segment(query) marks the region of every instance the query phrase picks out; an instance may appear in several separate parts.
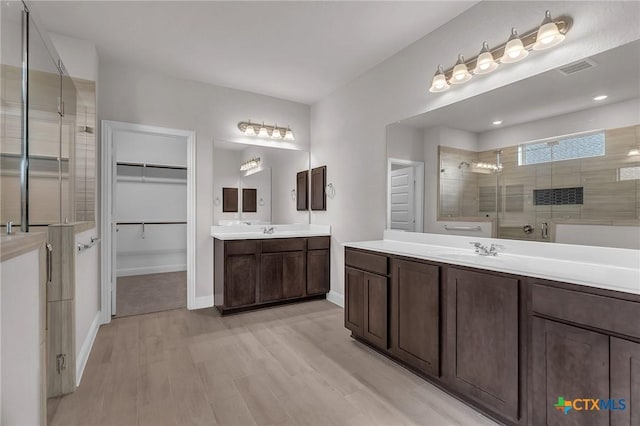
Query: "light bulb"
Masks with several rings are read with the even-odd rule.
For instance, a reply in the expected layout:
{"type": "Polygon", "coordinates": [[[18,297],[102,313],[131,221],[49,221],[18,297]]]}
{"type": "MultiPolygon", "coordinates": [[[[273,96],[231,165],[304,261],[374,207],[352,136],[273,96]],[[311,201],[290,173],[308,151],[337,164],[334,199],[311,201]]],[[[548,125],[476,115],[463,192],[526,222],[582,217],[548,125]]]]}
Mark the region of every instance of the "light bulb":
{"type": "Polygon", "coordinates": [[[629,156],[633,156],[640,155],[640,147],[634,147],[630,149],[627,155],[629,156]]]}
{"type": "Polygon", "coordinates": [[[481,51],[476,61],[476,66],[473,72],[480,75],[489,73],[493,71],[498,68],[498,63],[494,59],[492,54],[489,50],[488,42],[485,42],[481,51]]]}
{"type": "Polygon", "coordinates": [[[437,70],[432,80],[432,83],[429,91],[433,93],[443,92],[449,89],[450,87],[446,80],[442,66],[438,66],[437,70]]]}
{"type": "Polygon", "coordinates": [[[282,139],[282,135],[280,131],[277,126],[277,122],[274,126],[271,136],[272,139],[282,139]]]}
{"type": "Polygon", "coordinates": [[[269,135],[267,130],[263,122],[262,126],[260,128],[258,133],[258,137],[269,137],[269,135]]]}
{"type": "Polygon", "coordinates": [[[449,83],[454,84],[461,84],[470,80],[472,76],[469,72],[467,65],[465,64],[463,56],[459,54],[458,60],[452,71],[452,77],[449,79],[449,83]]]}
{"type": "Polygon", "coordinates": [[[295,138],[291,129],[288,127],[286,131],[284,136],[284,140],[295,140],[295,138]]]}
{"type": "Polygon", "coordinates": [[[519,61],[525,58],[529,53],[524,47],[522,42],[518,35],[516,30],[513,27],[511,35],[505,47],[503,57],[502,55],[501,62],[504,63],[514,63],[519,61]]]}
{"type": "Polygon", "coordinates": [[[561,34],[556,23],[554,23],[548,10],[547,10],[544,18],[538,30],[536,37],[536,41],[533,46],[533,50],[542,50],[550,48],[564,41],[565,35],[561,34]]]}
{"type": "Polygon", "coordinates": [[[247,136],[255,136],[256,134],[255,130],[250,121],[245,128],[244,133],[247,136]]]}

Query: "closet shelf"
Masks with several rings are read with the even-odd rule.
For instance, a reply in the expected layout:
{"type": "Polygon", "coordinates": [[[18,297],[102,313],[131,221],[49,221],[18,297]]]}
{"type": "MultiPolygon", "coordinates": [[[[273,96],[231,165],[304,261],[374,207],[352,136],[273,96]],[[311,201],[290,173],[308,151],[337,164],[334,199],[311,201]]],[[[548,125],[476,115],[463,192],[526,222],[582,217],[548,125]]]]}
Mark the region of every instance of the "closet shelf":
{"type": "MultiPolygon", "coordinates": [[[[54,161],[58,161],[58,157],[54,156],[40,155],[29,155],[29,160],[39,160],[54,161]]],[[[6,158],[21,159],[23,155],[19,154],[7,153],[2,153],[0,156],[2,158],[6,158]]],[[[63,162],[68,162],[70,158],[68,158],[63,157],[59,160],[63,162]]]]}
{"type": "Polygon", "coordinates": [[[119,166],[142,167],[165,169],[180,170],[187,170],[186,166],[167,165],[159,164],[146,163],[124,162],[117,162],[116,164],[119,166]]]}
{"type": "Polygon", "coordinates": [[[117,222],[116,225],[161,225],[180,224],[187,224],[187,222],[185,221],[146,221],[142,222],[117,222]]]}

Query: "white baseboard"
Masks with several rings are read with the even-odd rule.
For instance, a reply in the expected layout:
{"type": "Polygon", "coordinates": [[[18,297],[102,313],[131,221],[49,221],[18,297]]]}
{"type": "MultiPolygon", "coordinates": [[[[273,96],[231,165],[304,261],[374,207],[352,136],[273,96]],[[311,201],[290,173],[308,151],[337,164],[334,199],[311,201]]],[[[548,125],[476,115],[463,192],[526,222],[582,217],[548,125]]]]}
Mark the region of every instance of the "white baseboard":
{"type": "Polygon", "coordinates": [[[331,290],[327,295],[326,298],[329,301],[343,308],[344,308],[344,295],[331,290]]]}
{"type": "Polygon", "coordinates": [[[196,296],[194,306],[189,307],[189,310],[193,310],[211,307],[214,306],[214,298],[212,293],[212,295],[197,297],[196,296]]]}
{"type": "Polygon", "coordinates": [[[176,265],[161,265],[155,266],[120,269],[116,270],[116,276],[119,277],[150,274],[159,273],[173,272],[186,271],[187,269],[186,264],[180,264],[176,265]]]}
{"type": "Polygon", "coordinates": [[[78,353],[76,359],[76,386],[79,386],[85,368],[98,331],[101,323],[101,313],[99,310],[95,316],[93,321],[78,353]]]}

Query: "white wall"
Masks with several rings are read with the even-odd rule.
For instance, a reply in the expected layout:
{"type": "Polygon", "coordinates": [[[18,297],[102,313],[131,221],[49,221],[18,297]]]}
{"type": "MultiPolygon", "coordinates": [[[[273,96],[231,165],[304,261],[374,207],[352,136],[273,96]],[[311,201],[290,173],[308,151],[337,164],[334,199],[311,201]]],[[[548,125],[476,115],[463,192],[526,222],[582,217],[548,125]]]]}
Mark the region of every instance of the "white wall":
{"type": "Polygon", "coordinates": [[[1,323],[3,327],[1,331],[1,380],[2,414],[0,425],[40,425],[41,381],[42,367],[40,363],[40,331],[41,319],[40,315],[39,266],[39,249],[2,262],[0,280],[2,289],[1,310],[1,323]]]}
{"type": "Polygon", "coordinates": [[[640,3],[630,2],[488,2],[480,3],[433,32],[372,69],[312,106],[312,166],[327,165],[328,180],[336,186],[336,198],[327,200],[327,212],[312,212],[312,223],[332,225],[332,291],[343,294],[344,284],[343,272],[344,268],[343,242],[381,238],[385,222],[386,124],[414,116],[558,67],[640,38],[640,29],[637,24],[640,14],[640,3]],[[431,75],[439,63],[452,64],[458,52],[470,58],[477,53],[483,40],[494,46],[504,41],[511,27],[527,29],[537,26],[548,8],[554,16],[566,14],[574,18],[574,25],[563,44],[549,51],[538,53],[527,60],[442,94],[429,94],[428,89],[431,75]]]}
{"type": "Polygon", "coordinates": [[[248,140],[237,128],[237,122],[249,120],[260,122],[289,124],[295,133],[297,146],[305,152],[309,148],[309,106],[297,103],[237,90],[169,77],[156,72],[116,63],[100,62],[98,90],[100,94],[98,101],[98,115],[100,120],[111,120],[143,124],[196,131],[196,190],[196,297],[211,297],[213,290],[213,251],[210,228],[213,223],[213,203],[214,199],[213,176],[213,140],[244,142],[248,140]]]}
{"type": "Polygon", "coordinates": [[[387,126],[387,157],[391,158],[415,161],[424,161],[424,130],[395,123],[387,126]]]}
{"type": "MultiPolygon", "coordinates": [[[[100,259],[99,244],[90,249],[77,253],[75,274],[76,278],[75,299],[76,380],[79,383],[100,323],[100,306],[99,267],[100,259]]],[[[76,234],[75,244],[86,244],[90,242],[91,237],[98,237],[94,229],[76,234]]]]}
{"type": "Polygon", "coordinates": [[[477,151],[483,151],[511,146],[532,141],[594,130],[619,128],[640,124],[640,98],[598,107],[530,122],[489,131],[478,134],[478,140],[477,151]]]}

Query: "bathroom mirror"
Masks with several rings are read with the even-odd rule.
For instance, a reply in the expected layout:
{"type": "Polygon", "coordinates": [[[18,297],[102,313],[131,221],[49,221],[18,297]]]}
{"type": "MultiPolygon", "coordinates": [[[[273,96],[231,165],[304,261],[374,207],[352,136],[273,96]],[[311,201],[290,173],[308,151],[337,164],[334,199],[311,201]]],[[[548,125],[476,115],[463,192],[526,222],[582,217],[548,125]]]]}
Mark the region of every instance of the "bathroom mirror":
{"type": "Polygon", "coordinates": [[[297,203],[298,172],[309,169],[309,152],[222,141],[215,141],[213,155],[214,225],[255,224],[309,224],[309,211],[299,211],[297,203]],[[225,187],[239,188],[238,212],[224,212],[222,202],[223,198],[222,194],[225,187]]]}
{"type": "Polygon", "coordinates": [[[633,248],[640,248],[640,83],[640,42],[636,41],[504,87],[387,126],[387,228],[409,231],[633,248]]]}

